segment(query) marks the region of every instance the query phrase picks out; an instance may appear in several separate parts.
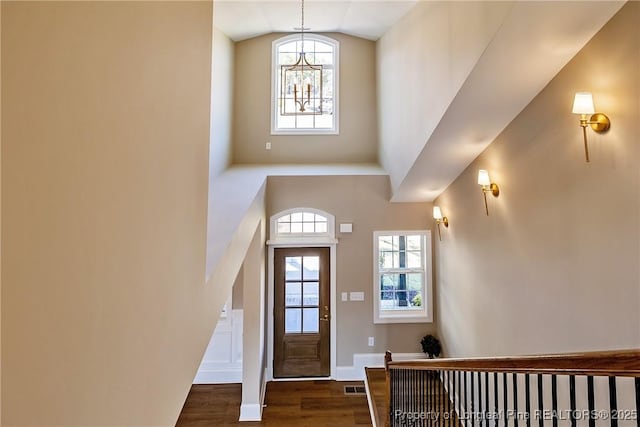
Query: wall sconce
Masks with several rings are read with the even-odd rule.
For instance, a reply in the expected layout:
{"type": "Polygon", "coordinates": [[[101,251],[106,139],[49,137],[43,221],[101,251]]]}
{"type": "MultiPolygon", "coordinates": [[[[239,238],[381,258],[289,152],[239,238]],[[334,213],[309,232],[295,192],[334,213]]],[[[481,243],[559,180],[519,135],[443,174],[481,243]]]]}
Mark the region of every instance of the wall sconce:
{"type": "Polygon", "coordinates": [[[449,224],[448,218],[443,216],[440,207],[434,205],[433,210],[433,217],[436,221],[437,227],[438,228],[439,240],[442,241],[441,237],[440,224],[442,224],[446,227],[448,228],[449,224]]]}
{"type": "Polygon", "coordinates": [[[499,187],[496,183],[492,183],[490,180],[489,174],[487,170],[479,170],[478,175],[478,184],[482,186],[482,190],[484,198],[485,207],[486,215],[489,215],[486,195],[489,191],[494,197],[499,197],[499,187]]]}
{"type": "Polygon", "coordinates": [[[580,125],[583,130],[584,146],[585,150],[586,162],[590,162],[587,140],[586,127],[590,126],[595,132],[600,133],[606,132],[610,127],[610,120],[605,114],[599,113],[595,113],[595,110],[592,95],[590,92],[579,92],[575,94],[573,109],[573,114],[581,114],[580,125]]]}

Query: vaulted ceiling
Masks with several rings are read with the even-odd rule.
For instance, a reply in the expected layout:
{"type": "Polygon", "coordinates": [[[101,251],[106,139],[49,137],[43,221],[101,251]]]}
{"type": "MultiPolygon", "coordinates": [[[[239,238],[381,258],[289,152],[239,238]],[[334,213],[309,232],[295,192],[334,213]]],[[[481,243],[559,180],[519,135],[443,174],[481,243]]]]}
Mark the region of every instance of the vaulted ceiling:
{"type": "MultiPolygon", "coordinates": [[[[414,6],[418,0],[305,0],[305,27],[314,32],[339,32],[372,40],[376,40],[414,6]]],[[[291,32],[301,24],[301,0],[262,1],[248,0],[216,0],[214,14],[215,25],[233,40],[238,41],[273,32],[291,32]]]]}

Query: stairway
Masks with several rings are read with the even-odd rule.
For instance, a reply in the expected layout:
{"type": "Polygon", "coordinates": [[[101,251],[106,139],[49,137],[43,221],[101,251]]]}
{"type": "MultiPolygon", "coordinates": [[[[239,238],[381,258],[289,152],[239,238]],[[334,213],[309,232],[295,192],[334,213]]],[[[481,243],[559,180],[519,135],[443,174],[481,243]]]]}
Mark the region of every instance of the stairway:
{"type": "Polygon", "coordinates": [[[367,394],[367,398],[373,426],[384,426],[384,420],[388,420],[388,405],[386,401],[386,372],[384,368],[365,368],[365,383],[367,394]]]}
{"type": "MultiPolygon", "coordinates": [[[[413,405],[412,413],[417,415],[418,419],[408,425],[422,426],[455,425],[459,425],[459,419],[449,400],[449,396],[440,378],[434,373],[425,371],[426,381],[417,382],[413,390],[407,390],[407,394],[422,397],[421,401],[413,405]]],[[[372,423],[374,427],[382,427],[408,424],[399,414],[392,420],[388,412],[389,404],[387,398],[386,370],[382,368],[365,368],[366,379],[365,381],[372,423]]]]}

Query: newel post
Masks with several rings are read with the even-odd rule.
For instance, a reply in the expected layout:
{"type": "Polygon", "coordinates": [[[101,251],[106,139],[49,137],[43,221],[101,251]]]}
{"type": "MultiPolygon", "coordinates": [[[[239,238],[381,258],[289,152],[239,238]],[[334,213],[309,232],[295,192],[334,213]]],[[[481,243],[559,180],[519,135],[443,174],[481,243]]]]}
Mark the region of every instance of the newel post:
{"type": "Polygon", "coordinates": [[[387,416],[384,422],[384,427],[390,427],[391,405],[391,382],[390,377],[389,364],[392,360],[392,354],[388,349],[385,353],[384,362],[385,366],[386,386],[386,400],[387,416]]]}

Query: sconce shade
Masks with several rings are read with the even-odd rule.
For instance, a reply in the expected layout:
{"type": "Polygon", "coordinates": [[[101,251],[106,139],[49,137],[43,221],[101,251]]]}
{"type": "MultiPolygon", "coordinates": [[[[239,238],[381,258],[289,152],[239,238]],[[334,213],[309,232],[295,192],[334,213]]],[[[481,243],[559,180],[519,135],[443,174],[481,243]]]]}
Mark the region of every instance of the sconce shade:
{"type": "Polygon", "coordinates": [[[573,114],[583,114],[587,115],[594,114],[595,112],[592,94],[589,92],[577,92],[575,95],[573,107],[573,114]]]}
{"type": "Polygon", "coordinates": [[[442,220],[443,218],[443,216],[441,210],[439,206],[434,206],[433,209],[433,218],[437,220],[442,220]]]}
{"type": "Polygon", "coordinates": [[[433,218],[435,219],[438,231],[439,240],[442,241],[441,231],[440,228],[440,224],[443,224],[447,229],[449,226],[449,221],[447,217],[443,216],[442,212],[439,206],[434,206],[433,209],[433,218]]]}
{"type": "Polygon", "coordinates": [[[586,163],[590,162],[586,128],[590,126],[592,130],[598,133],[606,132],[610,127],[610,119],[604,114],[595,112],[592,94],[588,92],[577,92],[575,95],[572,113],[581,115],[579,122],[582,129],[586,163]]]}
{"type": "Polygon", "coordinates": [[[478,184],[484,186],[488,186],[490,185],[490,181],[489,174],[487,170],[479,170],[478,175],[478,184]]]}
{"type": "Polygon", "coordinates": [[[498,197],[500,192],[498,184],[491,182],[488,171],[486,170],[478,170],[478,184],[481,186],[485,204],[485,211],[488,217],[489,213],[486,195],[488,191],[490,193],[495,197],[498,197]]]}

